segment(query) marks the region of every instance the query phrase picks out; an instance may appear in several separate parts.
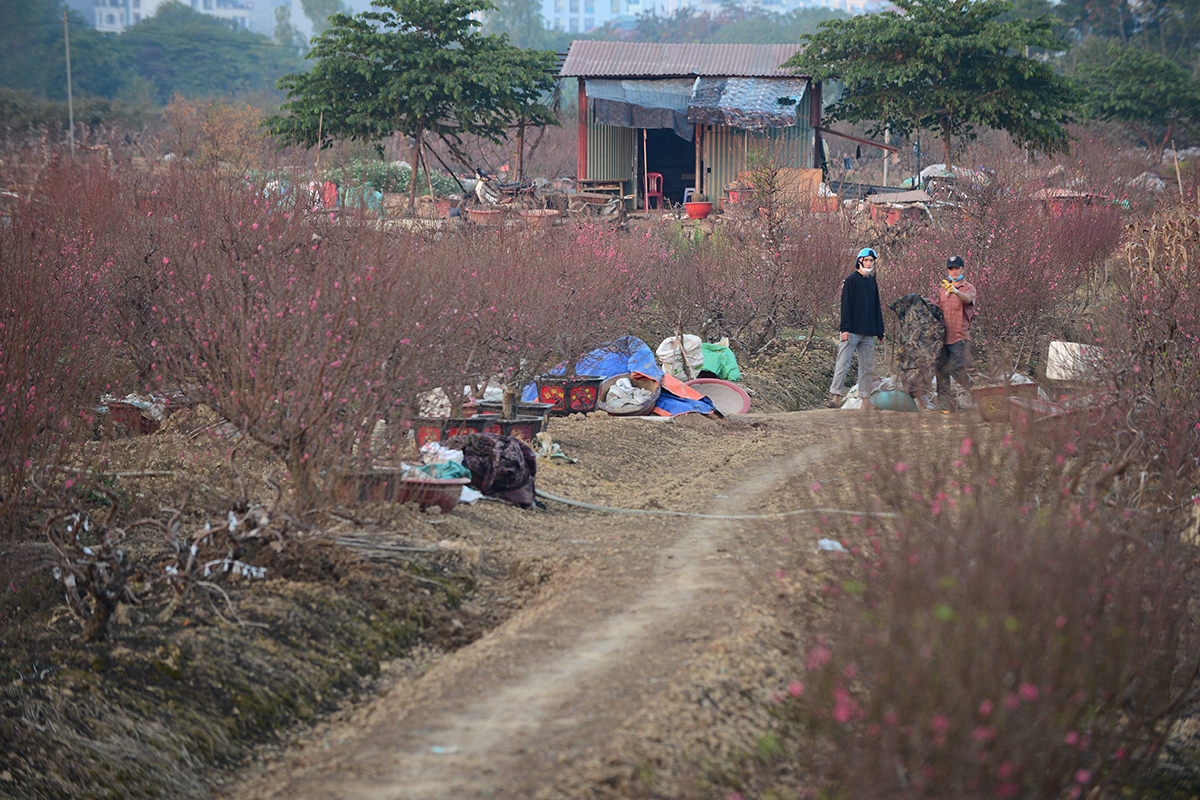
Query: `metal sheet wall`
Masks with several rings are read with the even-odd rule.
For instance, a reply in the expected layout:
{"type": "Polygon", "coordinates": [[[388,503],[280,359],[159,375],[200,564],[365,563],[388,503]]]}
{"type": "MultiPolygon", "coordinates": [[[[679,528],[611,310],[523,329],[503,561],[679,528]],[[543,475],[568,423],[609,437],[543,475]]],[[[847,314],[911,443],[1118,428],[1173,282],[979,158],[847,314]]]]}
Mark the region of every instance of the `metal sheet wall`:
{"type": "MultiPolygon", "coordinates": [[[[814,131],[805,120],[798,125],[782,128],[773,128],[759,133],[726,127],[706,126],[703,135],[704,160],[707,167],[704,191],[711,198],[722,197],[724,187],[746,169],[747,153],[758,151],[767,153],[776,158],[781,166],[801,168],[813,167],[814,131]]],[[[807,114],[802,112],[801,119],[806,120],[807,114]]]]}
{"type": "Polygon", "coordinates": [[[587,178],[601,180],[620,180],[628,182],[626,193],[632,192],[633,171],[636,155],[637,129],[594,124],[589,118],[587,133],[587,178]]]}

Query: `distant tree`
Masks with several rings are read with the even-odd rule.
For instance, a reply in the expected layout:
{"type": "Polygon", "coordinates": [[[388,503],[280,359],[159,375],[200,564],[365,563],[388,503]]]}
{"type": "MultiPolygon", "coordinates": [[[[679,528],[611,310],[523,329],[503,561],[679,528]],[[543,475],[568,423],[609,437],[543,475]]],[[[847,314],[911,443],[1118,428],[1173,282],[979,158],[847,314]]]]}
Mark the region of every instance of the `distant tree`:
{"type": "Polygon", "coordinates": [[[693,6],[682,6],[669,16],[659,16],[654,10],[638,15],[635,27],[627,38],[632,41],[655,43],[699,43],[704,41],[716,31],[719,26],[708,12],[698,12],[693,6]]]}
{"type": "Polygon", "coordinates": [[[330,27],[330,17],[336,14],[349,14],[350,10],[342,0],[300,0],[304,14],[312,22],[314,36],[318,36],[330,27]]]}
{"type": "Polygon", "coordinates": [[[1054,14],[1073,30],[1077,39],[1093,36],[1116,38],[1126,44],[1135,31],[1137,23],[1136,10],[1130,0],[1061,0],[1054,6],[1054,14]]]}
{"type": "Polygon", "coordinates": [[[498,142],[515,125],[537,126],[556,123],[544,99],[554,86],[555,54],[512,47],[504,36],[484,36],[472,15],[494,9],[489,0],[376,0],[377,11],[331,17],[331,28],[316,40],[307,58],[317,61],[312,71],[282,77],[278,86],[287,92],[288,100],[267,122],[270,131],[286,143],[327,146],[335,139],[353,139],[375,142],[398,131],[416,142],[409,203],[416,192],[416,175],[425,157],[425,138],[431,136],[441,141],[466,165],[470,164],[461,150],[462,136],[472,134],[498,142]]]}
{"type": "Polygon", "coordinates": [[[298,54],[302,54],[307,51],[308,43],[297,27],[292,23],[290,6],[286,5],[275,6],[274,12],[276,23],[274,31],[274,41],[282,46],[295,48],[298,54]]]}
{"type": "Polygon", "coordinates": [[[1137,7],[1140,13],[1140,32],[1134,38],[1134,43],[1140,44],[1150,51],[1156,52],[1178,63],[1190,72],[1193,78],[1200,77],[1200,49],[1196,48],[1200,36],[1200,0],[1142,0],[1137,7]]]}
{"type": "Polygon", "coordinates": [[[526,48],[544,49],[545,27],[538,0],[494,0],[494,9],[484,13],[482,32],[487,35],[506,34],[511,44],[517,47],[526,48]]]}
{"type": "Polygon", "coordinates": [[[179,2],[171,2],[160,6],[156,14],[135,25],[122,34],[119,41],[130,72],[135,71],[154,85],[157,103],[164,106],[176,92],[189,97],[223,95],[271,88],[278,77],[301,63],[295,50],[278,46],[265,36],[238,29],[234,23],[195,11],[179,2]]]}
{"type": "Polygon", "coordinates": [[[1083,110],[1093,118],[1121,122],[1146,145],[1152,157],[1158,161],[1179,124],[1200,118],[1200,88],[1185,69],[1165,56],[1133,45],[1096,42],[1082,48],[1086,54],[1077,65],[1078,80],[1084,92],[1083,110]]]}
{"type": "MultiPolygon", "coordinates": [[[[62,8],[58,0],[3,0],[0,4],[0,86],[27,91],[56,100],[66,100],[66,78],[64,32],[62,21],[62,8]]],[[[100,33],[89,27],[77,12],[69,11],[74,91],[82,96],[114,97],[122,90],[124,77],[114,36],[100,33]]]]}
{"type": "Polygon", "coordinates": [[[804,35],[815,33],[821,23],[829,20],[850,18],[845,12],[826,7],[798,9],[787,14],[768,14],[750,17],[718,28],[704,40],[711,43],[782,44],[796,43],[804,35]]]}
{"type": "Polygon", "coordinates": [[[1043,153],[1064,152],[1068,146],[1066,127],[1077,99],[1070,81],[1056,74],[1049,63],[1024,56],[1024,47],[1061,48],[1051,33],[1051,19],[996,21],[1013,7],[1005,0],[893,0],[899,10],[822,23],[819,33],[804,37],[807,47],[786,65],[817,80],[841,80],[846,93],[826,113],[829,119],[874,122],[871,133],[880,135],[887,126],[904,137],[920,127],[940,130],[947,162],[951,160],[951,146],[955,137],[973,137],[976,126],[1005,130],[1018,145],[1043,153]]]}

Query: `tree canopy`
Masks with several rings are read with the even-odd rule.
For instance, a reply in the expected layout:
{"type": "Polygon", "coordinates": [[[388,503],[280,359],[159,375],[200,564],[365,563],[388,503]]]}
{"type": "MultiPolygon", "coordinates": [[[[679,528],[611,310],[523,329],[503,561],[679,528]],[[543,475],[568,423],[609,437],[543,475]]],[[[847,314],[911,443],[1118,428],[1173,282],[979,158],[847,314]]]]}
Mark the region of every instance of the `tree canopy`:
{"type": "Polygon", "coordinates": [[[1114,41],[1106,43],[1097,41],[1084,44],[1077,68],[1077,75],[1084,94],[1084,110],[1094,118],[1122,122],[1144,142],[1154,158],[1159,158],[1180,123],[1200,118],[1200,88],[1185,69],[1162,54],[1114,41]]]}
{"type": "MultiPolygon", "coordinates": [[[[193,97],[272,90],[277,78],[302,64],[294,47],[280,47],[266,37],[236,28],[231,22],[201,13],[174,1],[121,34],[101,33],[89,27],[77,13],[69,12],[73,88],[77,102],[89,96],[165,104],[177,92],[193,97]]],[[[0,86],[59,101],[66,99],[66,83],[64,34],[59,0],[15,0],[0,3],[0,86]]]]}
{"type": "Polygon", "coordinates": [[[1016,18],[1000,21],[999,17],[1013,10],[1008,0],[893,0],[899,10],[824,22],[817,33],[802,38],[808,47],[786,64],[798,72],[822,81],[837,80],[845,85],[844,96],[826,111],[828,119],[873,122],[872,134],[880,134],[886,127],[905,137],[920,127],[941,131],[947,162],[951,157],[954,137],[972,137],[977,126],[1005,130],[1017,144],[1044,154],[1068,150],[1067,129],[1077,97],[1072,85],[1044,61],[1024,56],[1025,46],[1065,49],[1052,35],[1053,22],[1047,15],[1035,20],[1016,18]]]}
{"type": "Polygon", "coordinates": [[[285,75],[278,84],[289,95],[280,112],[267,120],[270,131],[289,144],[328,146],[334,139],[354,139],[375,142],[396,132],[412,137],[417,145],[413,176],[423,156],[423,138],[433,136],[445,143],[465,164],[469,163],[459,148],[462,135],[473,134],[498,142],[515,124],[544,125],[556,121],[544,99],[554,86],[555,54],[521,49],[509,45],[506,35],[482,35],[473,14],[494,9],[489,0],[376,0],[377,11],[332,15],[330,28],[316,40],[307,58],[317,61],[311,72],[285,75]]]}
{"type": "Polygon", "coordinates": [[[242,92],[270,88],[271,80],[299,64],[295,50],[275,44],[267,37],[237,28],[232,22],[198,12],[179,2],[170,2],[159,7],[157,12],[120,35],[119,43],[132,70],[153,84],[157,101],[166,104],[176,92],[191,97],[242,92]]]}

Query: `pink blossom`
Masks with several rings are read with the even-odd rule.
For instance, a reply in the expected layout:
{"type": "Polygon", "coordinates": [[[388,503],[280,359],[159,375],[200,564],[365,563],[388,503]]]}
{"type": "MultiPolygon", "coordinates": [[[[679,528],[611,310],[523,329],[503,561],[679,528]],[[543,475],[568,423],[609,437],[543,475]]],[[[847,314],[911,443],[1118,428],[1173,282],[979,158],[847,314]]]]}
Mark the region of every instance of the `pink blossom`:
{"type": "Polygon", "coordinates": [[[1074,731],[1069,731],[1064,737],[1064,744],[1071,746],[1076,745],[1079,741],[1079,734],[1074,731]]]}
{"type": "Polygon", "coordinates": [[[1091,776],[1089,770],[1081,769],[1075,772],[1074,778],[1077,783],[1085,784],[1090,781],[1091,776]]]}
{"type": "Polygon", "coordinates": [[[1039,695],[1039,691],[1036,685],[1030,682],[1025,682],[1020,685],[1018,691],[1022,699],[1029,701],[1033,701],[1037,699],[1039,695]]]}
{"type": "Polygon", "coordinates": [[[824,666],[830,662],[832,658],[831,652],[823,646],[818,645],[810,652],[806,662],[806,669],[812,671],[824,666]]]}
{"type": "Polygon", "coordinates": [[[995,729],[987,726],[977,726],[972,732],[972,738],[976,741],[983,742],[988,741],[995,737],[995,729]]]}
{"type": "Polygon", "coordinates": [[[800,682],[796,680],[792,680],[788,685],[787,689],[790,696],[794,698],[800,697],[804,691],[804,685],[800,682]]]}
{"type": "Polygon", "coordinates": [[[979,704],[979,713],[983,718],[988,718],[992,712],[993,708],[993,705],[992,701],[986,699],[979,704]]]}

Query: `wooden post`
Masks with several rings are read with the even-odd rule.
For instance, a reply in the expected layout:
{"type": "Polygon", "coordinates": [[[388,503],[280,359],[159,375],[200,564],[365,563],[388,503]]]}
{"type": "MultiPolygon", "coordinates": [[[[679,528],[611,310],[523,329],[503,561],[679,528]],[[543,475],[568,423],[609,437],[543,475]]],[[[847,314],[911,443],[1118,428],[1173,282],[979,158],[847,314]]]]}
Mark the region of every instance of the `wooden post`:
{"type": "Polygon", "coordinates": [[[319,115],[319,119],[317,151],[314,168],[318,178],[320,177],[319,167],[321,151],[321,141],[323,130],[323,111],[321,111],[319,115]]]}
{"type": "Polygon", "coordinates": [[[577,174],[577,181],[582,181],[587,178],[587,101],[585,79],[578,78],[578,129],[577,174]]]}
{"type": "Polygon", "coordinates": [[[695,163],[694,186],[696,194],[702,194],[701,183],[701,156],[702,136],[703,126],[698,124],[695,127],[695,163]]]}
{"type": "Polygon", "coordinates": [[[1184,193],[1176,150],[1174,141],[1172,139],[1172,148],[1174,164],[1180,196],[1182,201],[1184,198],[1184,193]]]}
{"type": "Polygon", "coordinates": [[[643,128],[643,177],[644,199],[644,209],[647,217],[649,217],[648,174],[648,166],[647,129],[643,128]]]}
{"type": "Polygon", "coordinates": [[[75,142],[73,112],[72,79],[71,74],[69,38],[68,16],[65,7],[63,11],[64,37],[66,60],[66,68],[68,103],[70,155],[74,159],[75,151],[75,142]]]}
{"type": "MultiPolygon", "coordinates": [[[[889,151],[885,150],[883,152],[883,184],[886,188],[888,185],[888,163],[890,155],[889,151]]],[[[885,143],[890,145],[890,127],[885,130],[885,143]]]]}
{"type": "Polygon", "coordinates": [[[524,147],[524,134],[525,122],[523,118],[518,122],[518,132],[517,171],[517,181],[523,181],[524,177],[523,159],[524,147]]]}

